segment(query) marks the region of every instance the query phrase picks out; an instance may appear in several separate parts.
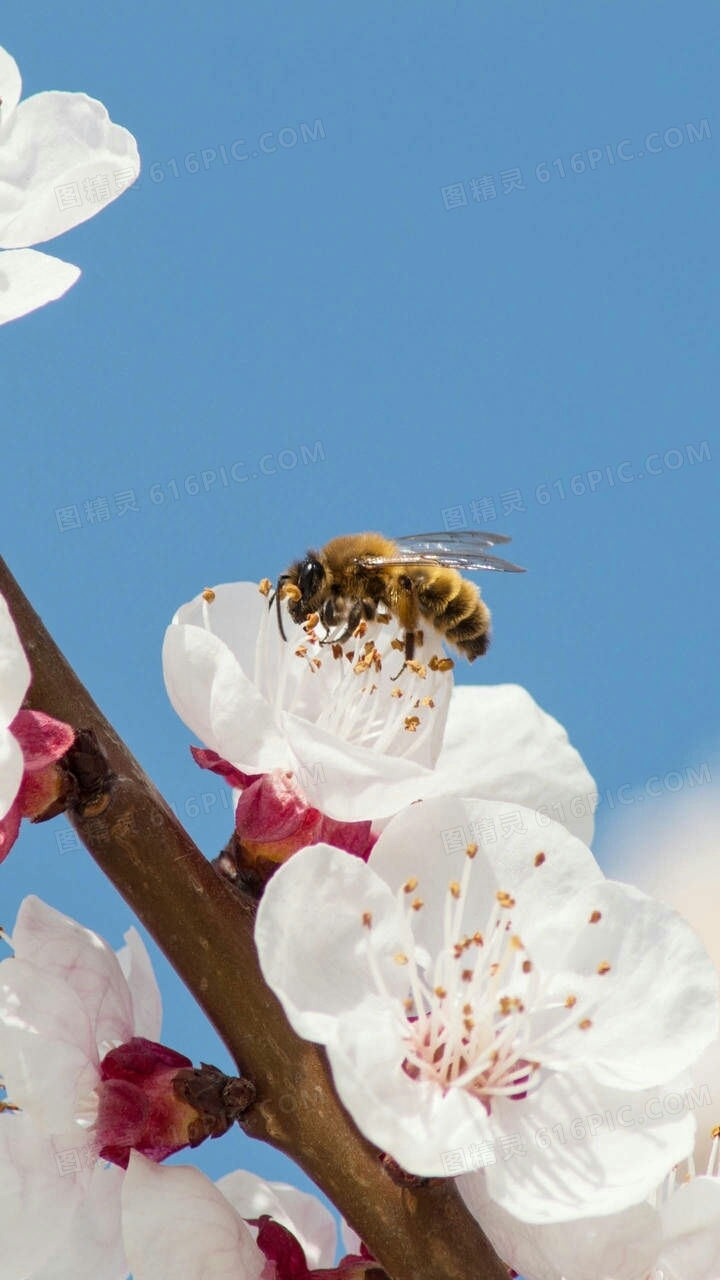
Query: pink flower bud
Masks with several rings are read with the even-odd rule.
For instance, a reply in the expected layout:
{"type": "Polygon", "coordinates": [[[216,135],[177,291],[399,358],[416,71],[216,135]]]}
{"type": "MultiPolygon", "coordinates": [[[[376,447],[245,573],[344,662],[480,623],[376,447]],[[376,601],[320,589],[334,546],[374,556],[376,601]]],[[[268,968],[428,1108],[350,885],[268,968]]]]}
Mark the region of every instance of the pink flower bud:
{"type": "Polygon", "coordinates": [[[248,1080],[228,1076],[206,1063],[195,1069],[188,1058],[165,1046],[140,1037],[134,1038],[107,1053],[100,1065],[101,1082],[96,1088],[99,1104],[95,1130],[95,1143],[100,1157],[127,1169],[131,1150],[136,1150],[155,1163],[188,1146],[196,1147],[207,1138],[222,1136],[255,1098],[255,1089],[248,1080]]]}
{"type": "Polygon", "coordinates": [[[57,763],[71,747],[76,734],[72,727],[42,712],[21,709],[8,727],[23,751],[24,772],[19,791],[10,809],[0,821],[0,861],[4,860],[16,840],[22,818],[37,821],[63,811],[67,777],[57,763]]]}
{"type": "Polygon", "coordinates": [[[242,792],[236,807],[236,840],[233,848],[245,865],[260,873],[260,878],[266,881],[275,868],[300,849],[314,844],[326,842],[366,861],[375,843],[370,821],[346,822],[332,819],[307,802],[295,781],[293,774],[277,770],[270,773],[255,775],[244,774],[211,750],[191,748],[194,759],[199,765],[224,777],[229,784],[242,792]]]}
{"type": "Polygon", "coordinates": [[[100,1064],[101,1082],[96,1088],[99,1104],[95,1130],[95,1141],[101,1158],[127,1169],[131,1149],[137,1150],[154,1162],[159,1162],[171,1154],[191,1144],[190,1131],[198,1112],[174,1093],[173,1082],[179,1070],[193,1067],[190,1059],[167,1047],[138,1036],[108,1052],[100,1064]]]}

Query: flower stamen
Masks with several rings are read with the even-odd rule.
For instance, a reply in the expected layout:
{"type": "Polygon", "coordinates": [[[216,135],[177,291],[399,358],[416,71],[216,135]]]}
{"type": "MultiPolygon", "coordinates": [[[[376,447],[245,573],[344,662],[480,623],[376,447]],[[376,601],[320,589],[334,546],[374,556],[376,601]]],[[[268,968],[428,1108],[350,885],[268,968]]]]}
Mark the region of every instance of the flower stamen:
{"type": "MultiPolygon", "coordinates": [[[[469,933],[461,928],[469,899],[470,875],[478,847],[472,843],[466,847],[462,876],[448,883],[444,906],[444,937],[426,981],[421,977],[412,926],[413,912],[423,903],[415,895],[419,878],[411,875],[398,889],[397,900],[402,909],[406,933],[402,951],[394,954],[394,963],[407,967],[411,993],[406,999],[394,1001],[404,1045],[403,1069],[414,1079],[433,1082],[446,1094],[452,1087],[467,1090],[490,1114],[493,1098],[522,1099],[539,1086],[543,1071],[543,1047],[566,1030],[588,1031],[593,1025],[591,1010],[598,1000],[594,994],[579,1001],[575,992],[561,998],[544,986],[520,934],[511,926],[517,898],[506,889],[496,889],[485,928],[469,933]]],[[[610,962],[602,959],[595,967],[598,975],[610,973],[610,962]]],[[[535,854],[534,866],[542,865],[546,855],[535,854]]]]}

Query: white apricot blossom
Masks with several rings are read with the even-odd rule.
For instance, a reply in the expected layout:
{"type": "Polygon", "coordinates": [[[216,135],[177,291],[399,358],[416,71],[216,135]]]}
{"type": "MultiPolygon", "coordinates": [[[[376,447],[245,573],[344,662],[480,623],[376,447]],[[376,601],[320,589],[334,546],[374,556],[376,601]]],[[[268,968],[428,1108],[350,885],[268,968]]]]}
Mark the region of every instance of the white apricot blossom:
{"type": "Polygon", "coordinates": [[[82,93],[52,91],[40,93],[20,101],[22,82],[16,61],[0,46],[0,250],[0,324],[16,319],[62,296],[81,275],[78,267],[28,247],[52,239],[96,215],[134,182],[139,172],[140,162],[134,137],[125,129],[112,122],[104,105],[82,93]]]}
{"type": "Polygon", "coordinates": [[[538,835],[532,812],[519,807],[517,827],[502,833],[503,803],[448,798],[414,804],[388,822],[365,865],[322,843],[298,852],[271,878],[257,912],[256,939],[262,970],[298,1035],[325,1045],[339,1096],[364,1135],[414,1175],[447,1175],[483,1165],[491,1200],[531,1223],[555,1222],[618,1211],[643,1199],[694,1145],[693,1113],[646,1105],[666,1092],[718,1033],[717,974],[696,935],[677,914],[629,886],[605,880],[589,849],[555,822],[538,835]],[[576,1119],[593,1116],[595,1123],[578,1136],[576,1119]]]}
{"type": "Polygon", "coordinates": [[[110,1050],[139,1036],[157,1042],[162,1016],[159,992],[145,946],[134,927],[126,935],[126,946],[118,956],[98,935],[31,895],[22,902],[12,936],[13,956],[0,962],[0,1071],[10,1100],[32,1118],[38,1129],[48,1135],[62,1133],[75,1121],[91,1127],[97,1112],[95,1089],[100,1080],[100,1061],[110,1050]]]}
{"type": "MultiPolygon", "coordinates": [[[[209,1275],[247,1280],[298,1280],[293,1262],[302,1254],[310,1271],[333,1268],[336,1245],[335,1219],[316,1197],[282,1183],[268,1183],[248,1172],[234,1171],[214,1186],[197,1168],[158,1165],[162,1134],[158,1133],[153,1160],[132,1149],[126,1170],[103,1160],[93,1123],[98,1110],[99,1069],[120,1046],[149,1046],[160,1034],[161,1004],[149,957],[136,930],[126,932],[126,945],[116,955],[100,937],[32,896],[22,903],[12,936],[14,956],[0,963],[0,1073],[8,1097],[0,1106],[0,1227],[3,1280],[121,1280],[174,1275],[202,1280],[209,1275]],[[267,1260],[278,1252],[287,1269],[267,1260]]],[[[123,1085],[131,1089],[133,1076],[125,1071],[123,1085]]]]}
{"type": "Polygon", "coordinates": [[[124,1280],[128,1272],[121,1239],[120,1198],[123,1170],[98,1160],[91,1128],[99,1104],[93,1090],[100,1078],[99,1061],[108,1049],[137,1035],[157,1040],[161,1018],[160,996],[146,949],[134,927],[125,934],[126,945],[116,954],[95,934],[32,896],[22,902],[12,937],[14,956],[0,963],[0,1075],[13,1109],[0,1110],[0,1236],[3,1241],[2,1280],[77,1280],[78,1275],[93,1280],[124,1280]]]}
{"type": "Polygon", "coordinates": [[[403,643],[396,620],[362,623],[346,643],[327,643],[316,621],[296,626],[282,604],[283,640],[274,609],[253,583],[234,583],[206,590],[179,610],[164,637],[163,664],[167,692],[176,712],[205,745],[237,769],[255,775],[281,770],[292,773],[301,792],[327,816],[347,821],[383,820],[415,800],[447,792],[491,797],[537,809],[539,825],[558,818],[589,841],[592,836],[594,803],[598,802],[593,780],[560,724],[540,709],[525,690],[515,685],[458,687],[453,684],[453,661],[444,655],[441,635],[426,624],[413,661],[404,666],[403,643]]]}

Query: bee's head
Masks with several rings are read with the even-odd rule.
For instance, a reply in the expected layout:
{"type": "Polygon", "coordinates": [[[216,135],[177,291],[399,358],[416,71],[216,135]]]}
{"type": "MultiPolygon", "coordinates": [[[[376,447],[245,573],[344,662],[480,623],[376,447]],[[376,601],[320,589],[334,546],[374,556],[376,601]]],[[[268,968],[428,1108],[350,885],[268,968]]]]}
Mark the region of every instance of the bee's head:
{"type": "Polygon", "coordinates": [[[322,601],[324,588],[326,581],[326,570],[315,552],[309,552],[303,560],[295,563],[278,581],[278,588],[286,587],[283,594],[287,601],[289,614],[294,622],[301,623],[317,608],[322,601]]]}

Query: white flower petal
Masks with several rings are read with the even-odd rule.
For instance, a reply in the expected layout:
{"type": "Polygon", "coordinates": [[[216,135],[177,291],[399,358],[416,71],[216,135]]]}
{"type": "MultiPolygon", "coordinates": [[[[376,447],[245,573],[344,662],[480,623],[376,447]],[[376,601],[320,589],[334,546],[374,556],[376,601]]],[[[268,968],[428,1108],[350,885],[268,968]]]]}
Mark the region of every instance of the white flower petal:
{"type": "Polygon", "coordinates": [[[260,626],[268,609],[267,598],[262,595],[256,583],[246,582],[219,584],[212,588],[214,598],[209,612],[201,593],[179,609],[172,620],[174,624],[194,626],[204,629],[206,620],[210,620],[212,633],[229,649],[246,675],[255,682],[256,650],[260,626]]]}
{"type": "Polygon", "coordinates": [[[669,1169],[691,1154],[695,1128],[693,1114],[685,1110],[676,1115],[664,1108],[664,1099],[676,1090],[661,1089],[639,1093],[609,1089],[593,1081],[589,1073],[580,1069],[570,1073],[555,1073],[524,1100],[500,1099],[492,1104],[496,1131],[501,1139],[518,1137],[526,1154],[517,1151],[506,1158],[500,1157],[486,1168],[488,1195],[504,1209],[530,1223],[551,1223],[616,1213],[647,1198],[661,1182],[669,1169]]]}
{"type": "Polygon", "coordinates": [[[24,760],[22,751],[16,738],[8,729],[0,728],[0,819],[5,817],[14,803],[21,784],[24,770],[24,760]]]}
{"type": "Polygon", "coordinates": [[[0,325],[19,318],[61,297],[71,288],[81,275],[80,268],[55,257],[30,249],[21,249],[0,252],[0,325]]]}
{"type": "Polygon", "coordinates": [[[292,766],[292,758],[274,723],[271,709],[222,640],[198,626],[176,623],[167,628],[163,649],[163,671],[168,695],[177,714],[205,745],[244,771],[254,773],[292,766]]]}
{"type": "Polygon", "coordinates": [[[677,1188],[662,1206],[660,1211],[663,1228],[664,1240],[658,1265],[667,1280],[716,1280],[720,1273],[720,1181],[713,1177],[697,1177],[690,1182],[677,1188]]]}
{"type": "Polygon", "coordinates": [[[633,887],[603,880],[584,888],[549,920],[535,914],[526,927],[520,915],[517,923],[530,956],[543,967],[553,963],[556,971],[553,986],[561,997],[567,993],[561,986],[561,973],[586,975],[585,993],[597,1002],[591,1012],[592,1028],[558,1037],[557,1052],[548,1051],[547,1065],[567,1066],[572,1059],[589,1061],[594,1078],[613,1087],[645,1088],[667,1081],[690,1066],[718,1034],[718,983],[714,967],[697,935],[678,914],[633,887]],[[595,924],[588,923],[592,911],[599,910],[601,917],[595,924]],[[597,965],[609,964],[609,972],[599,976],[597,965]]]}
{"type": "Polygon", "coordinates": [[[453,795],[412,805],[394,817],[382,831],[367,865],[396,892],[405,882],[417,877],[419,897],[427,904],[413,921],[415,935],[434,955],[443,944],[444,916],[436,904],[444,902],[449,882],[462,880],[468,844],[478,844],[465,899],[463,929],[468,932],[483,928],[497,890],[504,890],[514,896],[525,890],[533,916],[552,921],[565,902],[574,898],[582,884],[603,883],[602,874],[590,850],[560,824],[538,825],[534,812],[499,801],[465,799],[453,795]],[[507,827],[506,815],[516,816],[522,830],[507,827]],[[545,854],[541,867],[534,866],[537,853],[545,854]]]}
{"type": "Polygon", "coordinates": [[[400,909],[387,886],[357,858],[320,843],[295,854],[270,880],[259,904],[254,935],[264,977],[281,1000],[289,1020],[298,1034],[324,1044],[333,1034],[336,1017],[362,1003],[371,987],[366,949],[371,945],[388,990],[402,995],[407,983],[391,957],[402,949],[405,936],[400,909]],[[372,928],[362,928],[362,916],[368,911],[372,918],[372,928]]]}
{"type": "Polygon", "coordinates": [[[290,1231],[303,1247],[309,1269],[331,1268],[335,1261],[337,1234],[334,1217],[317,1197],[288,1184],[277,1182],[268,1183],[253,1173],[238,1170],[219,1179],[215,1184],[243,1219],[258,1218],[265,1213],[290,1231]]]}
{"type": "Polygon", "coordinates": [[[46,1134],[62,1133],[71,1125],[78,1109],[90,1095],[99,1078],[97,1049],[92,1027],[78,996],[67,984],[22,960],[8,959],[0,963],[0,1068],[10,1101],[29,1113],[38,1128],[46,1134]]]}
{"type": "Polygon", "coordinates": [[[130,991],[132,1003],[132,1022],[134,1035],[158,1042],[160,1037],[162,1020],[162,1004],[160,991],[155,977],[150,958],[142,938],[135,928],[131,927],[125,934],[126,946],[117,952],[117,958],[130,991]]]}
{"type": "Polygon", "coordinates": [[[39,1134],[27,1114],[0,1114],[0,1232],[3,1280],[27,1280],[61,1249],[70,1224],[84,1193],[85,1183],[79,1176],[61,1176],[55,1157],[64,1148],[39,1134]]]}
{"type": "Polygon", "coordinates": [[[343,1245],[347,1254],[352,1255],[359,1255],[362,1243],[361,1238],[349,1225],[343,1218],[341,1221],[341,1234],[343,1245]]]}
{"type": "Polygon", "coordinates": [[[39,983],[53,977],[75,993],[92,1027],[101,1056],[107,1049],[132,1038],[134,1033],[131,995],[118,960],[111,948],[98,935],[31,895],[21,904],[12,938],[16,959],[27,961],[40,972],[39,983]]]}
{"type": "Polygon", "coordinates": [[[135,1280],[156,1280],[160,1277],[181,1276],[183,1280],[259,1280],[265,1265],[265,1258],[255,1243],[247,1226],[225,1197],[199,1169],[189,1166],[159,1166],[133,1151],[122,1189],[123,1232],[127,1257],[135,1280]]]}
{"type": "Polygon", "coordinates": [[[4,727],[11,723],[20,709],[31,680],[31,669],[20,640],[16,627],[5,599],[0,594],[0,723],[4,727]]]}
{"type": "Polygon", "coordinates": [[[544,807],[550,818],[561,822],[588,845],[592,841],[595,782],[559,722],[539,707],[527,690],[517,685],[481,686],[454,686],[442,749],[436,765],[432,787],[424,792],[425,796],[447,793],[485,797],[520,804],[535,810],[544,807]]]}
{"type": "Polygon", "coordinates": [[[659,1215],[647,1204],[636,1205],[618,1214],[554,1224],[533,1225],[520,1221],[490,1199],[484,1174],[478,1172],[456,1178],[456,1185],[466,1205],[481,1226],[497,1253],[509,1267],[529,1280],[599,1280],[647,1280],[659,1252],[661,1235],[659,1215]]]}
{"type": "MultiPolygon", "coordinates": [[[[0,819],[5,817],[14,802],[21,783],[24,769],[23,755],[18,741],[10,731],[9,726],[20,709],[31,679],[31,670],[8,606],[4,598],[0,594],[0,819]]],[[[0,49],[0,85],[2,77],[4,51],[0,49]]],[[[2,259],[0,254],[0,287],[2,279],[1,263],[2,259]]],[[[2,304],[0,292],[0,309],[2,304]]]]}
{"type": "Polygon", "coordinates": [[[715,1039],[700,1056],[690,1069],[693,1106],[697,1124],[697,1134],[694,1155],[696,1169],[706,1169],[711,1152],[713,1139],[712,1132],[718,1119],[720,1096],[720,1039],[715,1039]]]}
{"type": "Polygon", "coordinates": [[[432,771],[406,757],[382,754],[346,740],[317,724],[286,713],[281,717],[281,724],[297,765],[295,770],[303,780],[317,776],[322,782],[308,794],[311,802],[331,817],[344,821],[381,820],[389,817],[421,797],[432,782],[432,771]]]}
{"type": "Polygon", "coordinates": [[[112,122],[104,105],[82,93],[50,91],[23,100],[0,129],[0,247],[21,248],[47,241],[94,216],[122,193],[115,175],[132,170],[136,176],[141,166],[134,137],[125,129],[112,122]],[[63,195],[73,184],[80,197],[71,202],[63,195]]]}
{"type": "Polygon", "coordinates": [[[0,127],[7,123],[20,98],[22,83],[19,69],[14,59],[4,48],[0,47],[0,127]]]}
{"type": "Polygon", "coordinates": [[[126,1280],[129,1270],[124,1251],[121,1229],[121,1192],[125,1172],[116,1166],[100,1163],[94,1169],[87,1189],[68,1225],[68,1230],[61,1244],[49,1257],[48,1262],[32,1273],[32,1280],[101,1280],[126,1280]]]}

